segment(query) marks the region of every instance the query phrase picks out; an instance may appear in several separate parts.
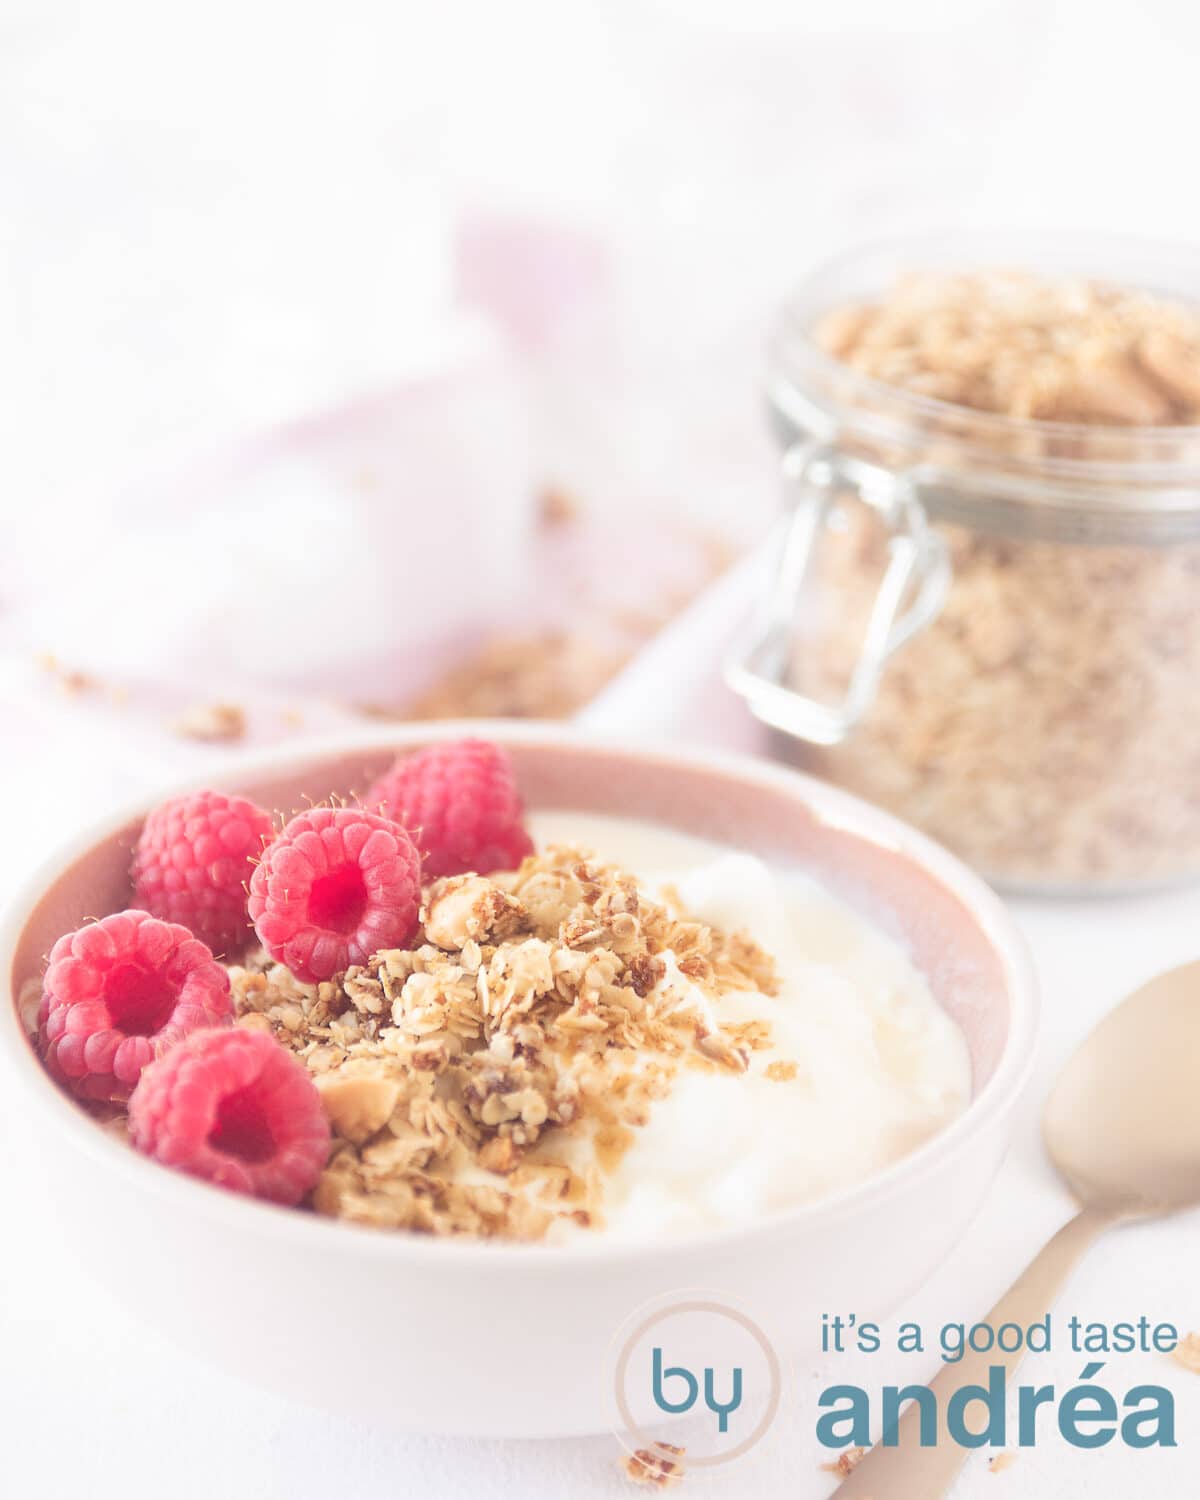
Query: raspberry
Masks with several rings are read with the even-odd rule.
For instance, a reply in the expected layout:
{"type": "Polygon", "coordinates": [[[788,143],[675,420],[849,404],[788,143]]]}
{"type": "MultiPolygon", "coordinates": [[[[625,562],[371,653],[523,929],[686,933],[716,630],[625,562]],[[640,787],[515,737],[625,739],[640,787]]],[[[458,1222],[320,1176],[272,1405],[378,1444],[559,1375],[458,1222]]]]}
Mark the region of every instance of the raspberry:
{"type": "Polygon", "coordinates": [[[148,815],[135,849],[132,872],[135,904],[159,917],[183,924],[217,953],[233,953],[243,947],[251,931],[246,912],[246,889],[253,863],[272,834],[271,816],[246,798],[211,791],[201,791],[166,801],[148,815]]]}
{"type": "Polygon", "coordinates": [[[472,872],[482,874],[518,866],[534,848],[523,822],[523,808],[509,757],[501,747],[482,740],[468,739],[435,745],[406,758],[400,758],[369,790],[363,802],[370,808],[379,808],[411,831],[421,850],[426,878],[472,872]]]}
{"type": "Polygon", "coordinates": [[[316,808],[295,816],[267,848],[251,879],[248,910],[261,942],[300,980],[317,983],[355,964],[364,964],[377,951],[402,946],[416,928],[420,901],[420,857],[405,830],[386,819],[357,808],[316,808]]]}
{"type": "Polygon", "coordinates": [[[232,1012],[228,976],[207,947],[182,926],[165,922],[143,911],[129,910],[89,924],[57,940],[50,954],[38,1016],[40,1047],[49,1071],[81,1098],[120,1101],[128,1097],[145,1067],[192,1031],[228,1020],[232,1012]]]}
{"type": "Polygon", "coordinates": [[[134,1146],[157,1161],[229,1189],[287,1205],[297,1204],[319,1179],[329,1153],[330,1131],[319,1095],[305,1067],[267,1033],[233,1028],[200,1030],[145,1071],[129,1103],[130,1138],[134,1146]]]}

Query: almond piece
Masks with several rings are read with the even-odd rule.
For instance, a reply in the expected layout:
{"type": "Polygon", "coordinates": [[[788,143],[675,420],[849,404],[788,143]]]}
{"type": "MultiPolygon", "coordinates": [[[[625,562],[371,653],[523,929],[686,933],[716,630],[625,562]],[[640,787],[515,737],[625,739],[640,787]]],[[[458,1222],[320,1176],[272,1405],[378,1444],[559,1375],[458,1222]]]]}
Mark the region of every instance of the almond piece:
{"type": "Polygon", "coordinates": [[[314,1080],[330,1123],[338,1134],[355,1144],[361,1144],[383,1127],[391,1116],[400,1098],[401,1088],[396,1081],[381,1075],[366,1076],[353,1074],[343,1070],[317,1075],[314,1080]]]}

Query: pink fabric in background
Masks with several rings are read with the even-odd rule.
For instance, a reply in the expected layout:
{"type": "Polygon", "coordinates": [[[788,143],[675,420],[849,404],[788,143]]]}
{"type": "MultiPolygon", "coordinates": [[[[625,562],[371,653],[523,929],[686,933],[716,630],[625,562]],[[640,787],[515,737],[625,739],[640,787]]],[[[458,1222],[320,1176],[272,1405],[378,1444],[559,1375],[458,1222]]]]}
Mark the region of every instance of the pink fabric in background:
{"type": "Polygon", "coordinates": [[[575,329],[611,312],[614,271],[611,254],[596,236],[551,220],[507,212],[469,209],[461,215],[456,240],[456,281],[463,304],[482,310],[504,328],[515,348],[532,361],[561,345],[575,329]]]}

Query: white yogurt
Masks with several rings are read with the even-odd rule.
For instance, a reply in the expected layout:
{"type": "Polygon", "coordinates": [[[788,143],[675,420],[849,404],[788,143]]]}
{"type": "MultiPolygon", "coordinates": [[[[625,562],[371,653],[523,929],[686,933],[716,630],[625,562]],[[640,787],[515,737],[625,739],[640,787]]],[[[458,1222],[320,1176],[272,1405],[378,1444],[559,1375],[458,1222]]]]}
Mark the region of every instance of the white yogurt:
{"type": "MultiPolygon", "coordinates": [[[[738,991],[704,1003],[720,1023],[759,1019],[770,1023],[772,1046],[753,1052],[748,1073],[679,1070],[668,1096],[654,1104],[650,1119],[607,1179],[603,1207],[607,1235],[638,1240],[752,1221],[852,1186],[911,1152],[961,1113],[970,1099],[970,1065],[965,1041],[900,946],[800,874],[777,871],[750,855],[632,820],[568,813],[541,813],[531,817],[534,842],[581,845],[632,873],[649,893],[673,884],[691,916],[728,930],[743,928],[775,957],[782,989],[775,997],[738,991]],[[772,1062],[795,1062],[797,1076],[782,1082],[765,1074],[772,1062]]],[[[670,969],[664,983],[688,983],[670,969]]],[[[571,1155],[589,1150],[585,1141],[576,1141],[571,1155]]]]}

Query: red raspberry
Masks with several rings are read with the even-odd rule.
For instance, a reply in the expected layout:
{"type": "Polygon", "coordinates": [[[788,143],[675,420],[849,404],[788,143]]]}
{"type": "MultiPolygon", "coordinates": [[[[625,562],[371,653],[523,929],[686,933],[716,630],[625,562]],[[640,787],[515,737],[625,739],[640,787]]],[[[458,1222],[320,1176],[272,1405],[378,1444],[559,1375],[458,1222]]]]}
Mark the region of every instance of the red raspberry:
{"type": "Polygon", "coordinates": [[[132,872],[135,904],[161,918],[182,923],[217,953],[233,953],[244,946],[251,931],[246,912],[246,887],[252,872],[252,861],[258,858],[272,834],[271,816],[248,799],[212,791],[202,791],[168,800],[148,815],[134,853],[132,872]]]}
{"type": "Polygon", "coordinates": [[[420,901],[420,858],[408,834],[396,824],[358,808],[319,807],[295,816],[267,848],[251,879],[248,910],[261,942],[299,979],[310,982],[325,980],[355,964],[364,964],[377,951],[402,946],[416,928],[420,901]]]}
{"type": "Polygon", "coordinates": [[[90,924],[60,938],[51,951],[38,1015],[40,1047],[49,1071],[81,1098],[122,1101],[128,1097],[145,1067],[192,1031],[228,1020],[232,1016],[228,976],[207,947],[181,925],[166,923],[140,910],[129,910],[90,924]]]}
{"type": "Polygon", "coordinates": [[[379,809],[411,831],[421,850],[426,878],[470,872],[483,874],[516,867],[534,848],[523,822],[523,807],[509,756],[500,746],[482,740],[468,739],[434,745],[407,758],[400,758],[369,790],[364,800],[366,806],[379,809]]]}
{"type": "Polygon", "coordinates": [[[130,1138],[136,1148],[160,1162],[229,1189],[288,1205],[296,1205],[317,1182],[329,1154],[330,1130],[319,1095],[305,1067],[267,1033],[233,1028],[201,1030],[145,1071],[129,1103],[130,1138]]]}

